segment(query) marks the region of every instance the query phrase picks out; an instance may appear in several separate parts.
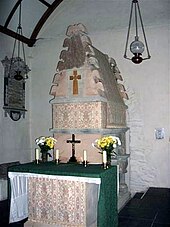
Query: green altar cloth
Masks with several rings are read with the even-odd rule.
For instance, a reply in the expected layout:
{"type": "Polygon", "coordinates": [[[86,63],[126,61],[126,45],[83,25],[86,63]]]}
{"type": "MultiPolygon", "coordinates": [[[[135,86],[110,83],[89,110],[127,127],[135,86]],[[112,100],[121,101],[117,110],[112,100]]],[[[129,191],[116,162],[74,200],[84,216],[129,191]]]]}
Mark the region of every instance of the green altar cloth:
{"type": "Polygon", "coordinates": [[[11,172],[32,173],[50,175],[69,176],[85,177],[92,178],[101,178],[100,192],[98,204],[97,225],[99,227],[118,227],[117,200],[117,166],[110,166],[108,169],[104,170],[102,166],[97,164],[91,165],[89,164],[86,168],[82,165],[78,164],[67,164],[61,163],[58,165],[53,162],[49,162],[43,163],[38,164],[32,163],[28,163],[10,167],[8,171],[11,172]]]}

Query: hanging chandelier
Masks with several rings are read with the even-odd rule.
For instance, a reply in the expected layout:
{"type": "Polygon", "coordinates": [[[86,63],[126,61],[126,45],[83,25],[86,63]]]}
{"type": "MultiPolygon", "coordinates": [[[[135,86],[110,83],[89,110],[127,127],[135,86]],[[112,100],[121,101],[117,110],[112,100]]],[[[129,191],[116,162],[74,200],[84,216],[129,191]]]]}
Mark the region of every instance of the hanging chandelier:
{"type": "Polygon", "coordinates": [[[132,62],[136,64],[140,64],[143,60],[150,59],[151,57],[149,51],[145,33],[144,27],[141,14],[139,5],[138,0],[132,0],[130,15],[127,36],[125,48],[124,58],[125,58],[132,61],[132,62]],[[135,31],[135,37],[134,41],[132,41],[129,47],[130,48],[130,52],[134,55],[132,57],[128,57],[127,54],[127,50],[129,43],[129,38],[131,29],[132,17],[132,16],[134,17],[135,31]],[[144,43],[139,40],[139,34],[138,19],[139,19],[141,26],[141,27],[143,38],[144,43]],[[143,58],[142,55],[145,50],[146,47],[146,50],[147,56],[143,58]]]}
{"type": "MultiPolygon", "coordinates": [[[[18,81],[19,81],[23,80],[28,79],[28,73],[30,70],[28,66],[26,64],[26,60],[24,47],[24,43],[19,40],[15,39],[13,49],[12,56],[10,60],[9,73],[9,77],[13,78],[18,81]],[[21,57],[22,54],[23,60],[21,57]]],[[[24,35],[22,34],[21,17],[21,3],[20,1],[19,10],[19,15],[18,26],[16,32],[16,37],[17,39],[17,35],[24,35]]]]}

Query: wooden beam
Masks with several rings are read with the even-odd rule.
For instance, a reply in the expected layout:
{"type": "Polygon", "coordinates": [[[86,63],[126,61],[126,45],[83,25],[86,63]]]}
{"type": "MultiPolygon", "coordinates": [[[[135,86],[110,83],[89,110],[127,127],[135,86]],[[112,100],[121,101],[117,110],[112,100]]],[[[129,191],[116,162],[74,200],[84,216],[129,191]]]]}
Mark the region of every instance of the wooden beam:
{"type": "Polygon", "coordinates": [[[44,0],[39,0],[39,1],[48,7],[52,6],[47,2],[44,0]]]}
{"type": "Polygon", "coordinates": [[[5,23],[4,27],[6,27],[7,28],[10,22],[10,21],[12,18],[15,12],[22,1],[23,0],[18,0],[17,2],[11,11],[5,23]]]}
{"type": "MultiPolygon", "coordinates": [[[[42,16],[40,20],[39,20],[32,33],[30,38],[28,38],[13,31],[7,28],[8,25],[15,12],[22,0],[18,0],[14,7],[13,8],[6,21],[5,26],[0,25],[0,32],[1,32],[16,39],[21,41],[22,42],[26,44],[30,47],[32,47],[35,43],[37,39],[37,36],[44,24],[48,18],[52,13],[59,5],[64,0],[55,0],[48,8],[42,16]]],[[[44,0],[39,0],[40,2],[44,2],[44,5],[46,1],[44,0]]],[[[48,5],[48,4],[49,3],[45,4],[48,5]]]]}
{"type": "Polygon", "coordinates": [[[1,32],[9,36],[21,41],[22,42],[26,44],[30,47],[31,47],[35,44],[36,40],[35,38],[35,40],[31,39],[28,38],[13,31],[9,29],[4,27],[1,25],[0,26],[0,32],[1,32]]]}
{"type": "Polygon", "coordinates": [[[34,29],[30,38],[30,39],[34,40],[36,39],[39,32],[48,18],[52,13],[58,6],[63,0],[55,0],[51,5],[51,7],[47,9],[39,21],[34,29]]]}

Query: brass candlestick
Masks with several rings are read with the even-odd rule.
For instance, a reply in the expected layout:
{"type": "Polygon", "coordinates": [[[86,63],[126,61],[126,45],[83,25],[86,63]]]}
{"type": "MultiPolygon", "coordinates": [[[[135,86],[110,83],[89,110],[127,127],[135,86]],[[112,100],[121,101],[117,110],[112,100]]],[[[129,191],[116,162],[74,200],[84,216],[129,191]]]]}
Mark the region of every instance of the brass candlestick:
{"type": "Polygon", "coordinates": [[[109,167],[107,162],[103,162],[103,169],[108,169],[109,167]]]}
{"type": "Polygon", "coordinates": [[[38,148],[36,148],[35,151],[35,163],[38,164],[39,164],[39,161],[40,153],[38,148]]]}
{"type": "Polygon", "coordinates": [[[39,164],[39,160],[37,158],[35,161],[35,164],[39,164]]]}
{"type": "Polygon", "coordinates": [[[87,160],[84,160],[83,162],[83,166],[86,167],[87,167],[87,160]]]}
{"type": "Polygon", "coordinates": [[[58,165],[60,160],[59,159],[55,159],[55,163],[58,165]]]}
{"type": "Polygon", "coordinates": [[[59,150],[57,148],[53,153],[53,159],[56,164],[59,164],[59,160],[60,162],[59,157],[59,150]]]}

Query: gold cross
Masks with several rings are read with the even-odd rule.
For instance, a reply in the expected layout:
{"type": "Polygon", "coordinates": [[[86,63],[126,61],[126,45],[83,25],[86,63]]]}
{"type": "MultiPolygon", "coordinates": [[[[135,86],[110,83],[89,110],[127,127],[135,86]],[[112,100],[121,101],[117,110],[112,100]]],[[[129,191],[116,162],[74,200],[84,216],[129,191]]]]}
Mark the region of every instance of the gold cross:
{"type": "Polygon", "coordinates": [[[74,75],[70,76],[70,80],[73,80],[73,95],[77,95],[78,93],[78,80],[81,79],[81,75],[79,75],[77,74],[77,70],[73,70],[73,74],[74,75]]]}

